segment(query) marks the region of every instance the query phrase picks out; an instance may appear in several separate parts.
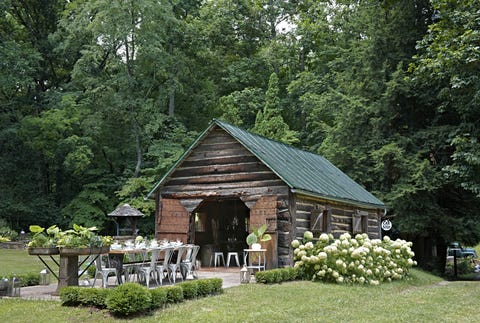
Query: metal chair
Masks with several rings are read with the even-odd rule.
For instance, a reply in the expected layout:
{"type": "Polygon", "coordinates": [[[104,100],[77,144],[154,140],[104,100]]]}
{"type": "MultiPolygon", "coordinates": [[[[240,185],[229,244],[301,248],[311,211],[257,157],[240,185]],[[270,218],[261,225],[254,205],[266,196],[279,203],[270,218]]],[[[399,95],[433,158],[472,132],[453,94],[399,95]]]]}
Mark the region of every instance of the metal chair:
{"type": "Polygon", "coordinates": [[[226,267],[230,267],[230,263],[232,256],[236,262],[236,264],[239,268],[240,266],[238,252],[228,252],[227,257],[227,263],[226,267]]]}
{"type": "Polygon", "coordinates": [[[187,246],[187,250],[185,258],[181,263],[180,265],[181,269],[181,273],[184,280],[191,274],[194,278],[198,278],[198,275],[196,271],[196,258],[198,254],[200,247],[201,246],[195,245],[189,245],[191,246],[187,246]]]}
{"type": "Polygon", "coordinates": [[[94,278],[93,285],[94,287],[98,275],[102,276],[102,288],[107,288],[108,278],[112,273],[115,277],[117,274],[117,269],[115,268],[110,268],[110,265],[107,256],[107,259],[106,266],[103,260],[103,256],[99,254],[95,261],[96,270],[94,278]]]}
{"type": "Polygon", "coordinates": [[[161,286],[163,283],[163,279],[165,278],[164,274],[170,278],[168,274],[168,265],[170,264],[172,256],[173,256],[174,249],[172,248],[166,248],[160,250],[163,251],[164,256],[162,261],[157,260],[156,269],[155,269],[157,273],[161,286]]]}
{"type": "MultiPolygon", "coordinates": [[[[180,272],[180,266],[182,259],[183,254],[186,249],[185,245],[177,248],[176,253],[177,251],[176,257],[172,257],[172,261],[168,264],[168,272],[170,283],[173,279],[173,284],[175,284],[176,280],[177,272],[180,272]]],[[[180,276],[183,282],[183,278],[181,274],[180,276]]]]}
{"type": "Polygon", "coordinates": [[[212,261],[214,263],[214,267],[217,267],[217,262],[219,266],[223,261],[223,266],[225,266],[226,265],[223,252],[215,252],[211,255],[210,260],[210,266],[212,265],[212,261]]]}
{"type": "Polygon", "coordinates": [[[129,259],[127,260],[131,263],[124,263],[123,265],[123,269],[125,280],[125,282],[133,282],[135,279],[136,276],[138,282],[138,275],[139,269],[142,265],[142,263],[138,263],[137,260],[143,261],[143,259],[137,259],[138,253],[132,252],[130,253],[126,253],[124,259],[129,259]]]}
{"type": "Polygon", "coordinates": [[[149,252],[145,252],[144,258],[144,262],[142,266],[138,267],[138,280],[143,282],[144,280],[148,289],[149,288],[150,280],[153,276],[153,278],[158,285],[157,270],[156,272],[157,261],[160,250],[161,249],[155,249],[151,251],[150,259],[148,256],[149,252]]]}

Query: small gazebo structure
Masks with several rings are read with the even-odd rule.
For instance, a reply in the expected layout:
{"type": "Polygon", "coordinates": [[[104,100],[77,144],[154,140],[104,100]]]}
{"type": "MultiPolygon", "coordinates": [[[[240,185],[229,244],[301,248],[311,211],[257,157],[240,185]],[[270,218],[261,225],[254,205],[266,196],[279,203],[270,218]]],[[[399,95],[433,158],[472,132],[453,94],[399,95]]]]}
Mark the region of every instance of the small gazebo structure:
{"type": "Polygon", "coordinates": [[[136,236],[137,232],[136,224],[137,218],[140,218],[144,216],[144,214],[138,210],[132,207],[128,204],[124,204],[116,209],[112,212],[107,215],[113,217],[116,224],[116,235],[119,236],[129,235],[136,236]],[[130,233],[132,234],[125,234],[130,233]]]}

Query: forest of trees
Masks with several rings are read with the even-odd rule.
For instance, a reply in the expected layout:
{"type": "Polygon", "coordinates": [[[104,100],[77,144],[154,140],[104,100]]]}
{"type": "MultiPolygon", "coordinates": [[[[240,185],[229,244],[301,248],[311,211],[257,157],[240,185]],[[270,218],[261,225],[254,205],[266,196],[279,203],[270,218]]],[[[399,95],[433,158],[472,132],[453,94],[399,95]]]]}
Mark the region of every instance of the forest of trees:
{"type": "Polygon", "coordinates": [[[214,117],[255,132],[322,155],[386,203],[389,216],[398,232],[429,237],[441,245],[454,239],[470,245],[480,242],[480,17],[477,0],[267,0],[2,0],[0,6],[0,221],[18,231],[27,228],[29,224],[69,226],[73,223],[98,227],[107,232],[113,227],[104,216],[121,203],[129,203],[151,217],[143,223],[143,231],[152,231],[154,202],[143,200],[146,193],[214,117]]]}

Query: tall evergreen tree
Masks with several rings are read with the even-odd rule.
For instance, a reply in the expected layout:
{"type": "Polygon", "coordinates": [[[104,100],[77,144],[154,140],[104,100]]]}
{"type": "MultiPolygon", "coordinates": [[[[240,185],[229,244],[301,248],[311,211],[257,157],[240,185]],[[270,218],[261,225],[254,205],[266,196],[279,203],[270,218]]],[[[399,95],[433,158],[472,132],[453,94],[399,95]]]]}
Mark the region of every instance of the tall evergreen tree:
{"type": "Polygon", "coordinates": [[[295,131],[290,130],[288,125],[284,120],[281,113],[280,102],[278,95],[278,78],[276,73],[272,73],[270,77],[268,89],[266,93],[266,101],[263,110],[258,112],[256,117],[255,124],[251,131],[264,136],[268,138],[283,142],[287,144],[294,144],[298,142],[297,135],[295,131]]]}

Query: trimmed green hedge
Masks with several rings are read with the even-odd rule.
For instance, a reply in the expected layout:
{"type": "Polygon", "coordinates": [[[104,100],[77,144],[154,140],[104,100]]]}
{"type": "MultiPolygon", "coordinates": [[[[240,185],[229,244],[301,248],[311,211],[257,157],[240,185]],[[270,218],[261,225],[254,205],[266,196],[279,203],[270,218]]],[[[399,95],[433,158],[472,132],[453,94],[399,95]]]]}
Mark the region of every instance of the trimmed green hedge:
{"type": "Polygon", "coordinates": [[[106,300],[107,309],[114,315],[119,316],[128,316],[150,310],[152,305],[152,295],[147,287],[141,285],[136,283],[125,283],[113,289],[109,294],[106,300]]]}
{"type": "Polygon", "coordinates": [[[186,299],[193,299],[218,294],[223,292],[222,286],[223,280],[215,277],[210,279],[205,279],[186,281],[175,285],[160,287],[153,289],[149,289],[142,285],[135,283],[125,283],[112,289],[92,288],[72,286],[62,288],[60,291],[60,298],[63,306],[91,306],[99,308],[106,308],[114,315],[120,317],[128,317],[134,315],[143,314],[164,307],[168,304],[178,303],[186,299]]]}
{"type": "Polygon", "coordinates": [[[255,279],[257,283],[271,284],[276,283],[280,283],[286,281],[291,281],[297,279],[298,275],[298,272],[296,268],[289,267],[285,268],[281,268],[263,271],[257,271],[255,274],[255,279]]]}
{"type": "Polygon", "coordinates": [[[184,299],[195,299],[198,295],[198,286],[197,281],[184,281],[186,282],[179,283],[176,285],[182,288],[183,292],[184,299]]]}
{"type": "Polygon", "coordinates": [[[167,290],[167,303],[177,303],[183,301],[184,298],[183,291],[182,287],[181,287],[177,285],[174,285],[170,286],[162,287],[167,290]]]}
{"type": "Polygon", "coordinates": [[[153,310],[158,309],[163,307],[167,304],[168,294],[167,289],[165,288],[156,288],[150,290],[151,296],[151,309],[153,310]]]}

